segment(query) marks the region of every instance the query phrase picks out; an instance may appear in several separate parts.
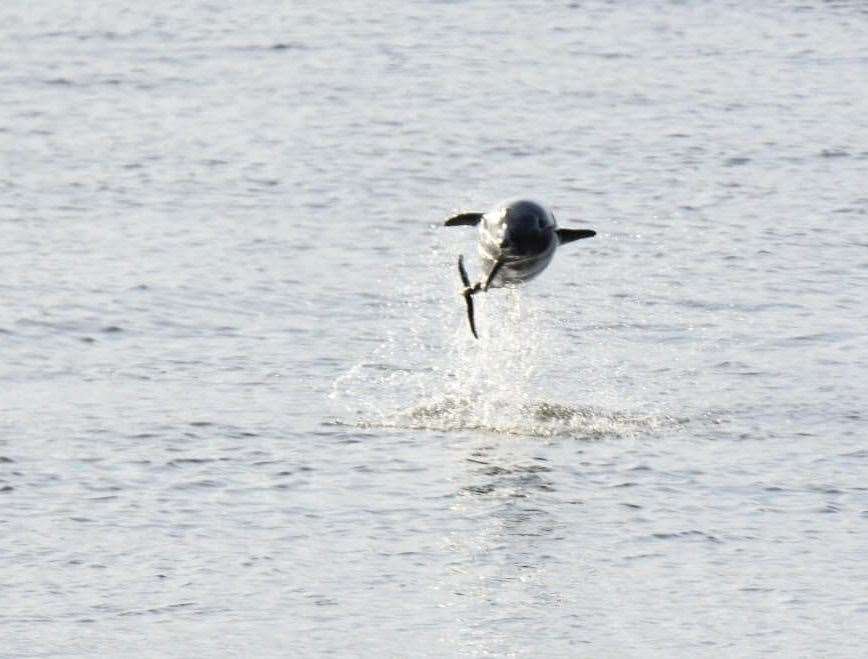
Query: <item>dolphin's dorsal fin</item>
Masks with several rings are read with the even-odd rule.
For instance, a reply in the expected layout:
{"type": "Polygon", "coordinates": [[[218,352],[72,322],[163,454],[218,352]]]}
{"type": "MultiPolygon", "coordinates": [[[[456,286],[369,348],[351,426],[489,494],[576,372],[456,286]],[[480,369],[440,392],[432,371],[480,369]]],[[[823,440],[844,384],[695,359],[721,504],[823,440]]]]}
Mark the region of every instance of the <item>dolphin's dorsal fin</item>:
{"type": "Polygon", "coordinates": [[[561,228],[556,230],[558,238],[560,244],[565,244],[577,240],[592,237],[596,235],[596,232],[592,230],[582,230],[561,228]]]}
{"type": "Polygon", "coordinates": [[[460,225],[474,226],[478,224],[483,217],[484,213],[474,212],[466,212],[454,216],[447,219],[444,225],[447,226],[462,226],[460,225]]]}

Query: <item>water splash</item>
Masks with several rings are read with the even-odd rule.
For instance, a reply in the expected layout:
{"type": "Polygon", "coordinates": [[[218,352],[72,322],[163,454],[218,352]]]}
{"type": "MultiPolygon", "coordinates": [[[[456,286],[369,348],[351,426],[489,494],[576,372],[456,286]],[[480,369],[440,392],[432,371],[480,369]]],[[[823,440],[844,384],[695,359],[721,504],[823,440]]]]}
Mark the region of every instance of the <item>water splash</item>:
{"type": "Polygon", "coordinates": [[[360,419],[356,425],[368,428],[378,427],[444,431],[479,431],[508,435],[545,437],[570,437],[584,439],[601,439],[611,437],[628,437],[674,425],[680,421],[665,415],[634,415],[591,407],[575,407],[539,400],[517,405],[511,400],[489,400],[481,409],[478,400],[465,398],[444,398],[386,415],[379,419],[360,419]]]}
{"type": "Polygon", "coordinates": [[[457,250],[433,248],[430,267],[413,269],[413,277],[403,292],[406,308],[393,315],[406,320],[401,330],[390,333],[367,357],[334,381],[331,399],[342,402],[353,419],[336,423],[367,428],[395,428],[443,431],[478,431],[520,436],[596,438],[633,436],[677,423],[669,415],[612,411],[598,403],[605,395],[600,373],[582,374],[588,360],[579,356],[574,345],[564,346],[562,325],[550,321],[552,315],[538,295],[528,294],[527,288],[494,290],[476,298],[479,341],[473,338],[467,326],[463,303],[457,291],[458,279],[452,259],[457,250]],[[577,390],[582,397],[580,404],[562,402],[565,395],[575,397],[577,390]],[[455,282],[444,283],[446,274],[455,274],[455,282]],[[583,375],[587,375],[587,386],[582,386],[583,375]]]}

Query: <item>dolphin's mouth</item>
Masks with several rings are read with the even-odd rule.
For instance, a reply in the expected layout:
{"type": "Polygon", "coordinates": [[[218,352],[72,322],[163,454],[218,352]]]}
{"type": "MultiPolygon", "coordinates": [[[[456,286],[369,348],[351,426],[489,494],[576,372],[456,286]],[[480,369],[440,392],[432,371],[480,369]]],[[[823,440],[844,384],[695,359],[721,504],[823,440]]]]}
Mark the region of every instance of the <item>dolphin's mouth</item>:
{"type": "Polygon", "coordinates": [[[518,254],[512,251],[508,248],[495,248],[485,245],[480,250],[480,255],[486,259],[495,262],[502,262],[506,265],[510,265],[521,264],[527,262],[531,262],[539,258],[542,254],[518,254]]]}
{"type": "Polygon", "coordinates": [[[539,255],[510,255],[509,253],[501,252],[500,260],[509,265],[519,264],[536,260],[541,256],[539,255]]]}

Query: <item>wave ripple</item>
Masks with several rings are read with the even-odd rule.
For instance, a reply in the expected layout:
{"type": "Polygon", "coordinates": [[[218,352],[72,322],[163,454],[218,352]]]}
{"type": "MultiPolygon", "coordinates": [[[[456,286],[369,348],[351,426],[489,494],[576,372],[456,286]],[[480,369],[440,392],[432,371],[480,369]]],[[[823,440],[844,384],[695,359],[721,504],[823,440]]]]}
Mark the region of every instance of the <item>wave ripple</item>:
{"type": "Polygon", "coordinates": [[[578,439],[600,439],[616,437],[631,437],[684,423],[686,421],[666,415],[646,415],[612,411],[589,406],[577,407],[541,400],[517,404],[513,401],[500,399],[482,401],[474,398],[448,397],[430,401],[384,415],[380,418],[361,419],[356,425],[366,428],[389,428],[442,431],[479,431],[507,435],[540,437],[544,438],[567,437],[578,439]]]}

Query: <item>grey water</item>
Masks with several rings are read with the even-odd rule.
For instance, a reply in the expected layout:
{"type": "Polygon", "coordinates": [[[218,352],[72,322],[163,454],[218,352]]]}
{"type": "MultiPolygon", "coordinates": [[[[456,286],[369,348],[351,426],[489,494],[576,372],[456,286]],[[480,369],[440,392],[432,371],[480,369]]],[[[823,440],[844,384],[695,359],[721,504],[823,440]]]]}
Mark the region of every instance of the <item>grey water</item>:
{"type": "Polygon", "coordinates": [[[868,6],[858,1],[684,2],[219,2],[108,3],[11,0],[0,9],[0,656],[866,656],[868,616],[868,6]],[[440,226],[456,210],[481,210],[514,195],[533,195],[551,204],[561,226],[596,229],[597,237],[562,247],[548,271],[520,290],[496,290],[478,297],[479,342],[468,331],[455,261],[460,253],[478,278],[473,229],[440,226]]]}

